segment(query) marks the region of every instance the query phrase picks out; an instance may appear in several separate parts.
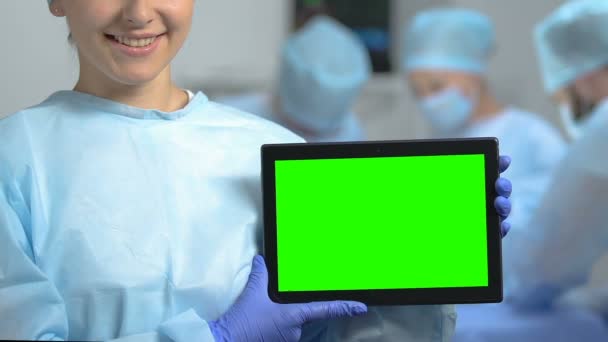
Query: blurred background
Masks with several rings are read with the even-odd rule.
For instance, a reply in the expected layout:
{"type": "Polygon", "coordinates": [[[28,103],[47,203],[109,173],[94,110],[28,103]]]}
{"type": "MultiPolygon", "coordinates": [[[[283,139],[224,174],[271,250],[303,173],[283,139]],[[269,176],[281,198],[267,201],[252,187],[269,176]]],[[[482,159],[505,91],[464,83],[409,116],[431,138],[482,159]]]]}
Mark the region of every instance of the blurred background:
{"type": "MultiPolygon", "coordinates": [[[[500,100],[542,115],[557,126],[557,110],[542,91],[540,76],[532,43],[532,27],[544,16],[564,1],[560,0],[529,1],[525,0],[495,1],[471,0],[330,0],[332,14],[355,30],[371,49],[374,68],[377,72],[358,100],[355,111],[361,118],[370,139],[396,139],[427,136],[426,122],[416,112],[413,101],[397,69],[401,42],[401,28],[417,11],[436,6],[465,6],[482,11],[493,19],[497,30],[498,49],[491,63],[489,78],[500,100]]],[[[273,86],[278,65],[279,48],[286,37],[309,13],[315,1],[295,0],[263,0],[251,1],[229,0],[198,0],[196,4],[195,20],[189,40],[174,64],[174,77],[179,84],[193,90],[202,90],[211,98],[251,91],[268,90],[273,86]]],[[[76,80],[78,67],[74,51],[67,41],[66,22],[49,14],[46,4],[42,0],[0,1],[0,20],[4,33],[0,39],[3,49],[0,66],[0,117],[39,102],[58,89],[71,89],[76,80]]]]}

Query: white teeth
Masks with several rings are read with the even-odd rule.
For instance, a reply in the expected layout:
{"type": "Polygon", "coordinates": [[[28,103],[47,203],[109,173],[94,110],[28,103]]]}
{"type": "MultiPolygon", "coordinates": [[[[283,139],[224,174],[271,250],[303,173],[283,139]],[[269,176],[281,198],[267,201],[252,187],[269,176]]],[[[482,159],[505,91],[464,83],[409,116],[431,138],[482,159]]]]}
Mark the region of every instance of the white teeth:
{"type": "Polygon", "coordinates": [[[156,37],[149,38],[143,39],[131,39],[127,37],[119,36],[114,36],[114,39],[121,44],[133,47],[143,47],[147,46],[151,44],[155,41],[156,37]]]}

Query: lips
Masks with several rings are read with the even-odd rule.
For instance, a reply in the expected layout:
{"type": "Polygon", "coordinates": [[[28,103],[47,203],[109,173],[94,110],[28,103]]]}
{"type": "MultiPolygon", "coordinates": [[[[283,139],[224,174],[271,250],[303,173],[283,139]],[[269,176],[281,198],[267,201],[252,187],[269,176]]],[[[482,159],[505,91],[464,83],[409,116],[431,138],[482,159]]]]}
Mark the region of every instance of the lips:
{"type": "Polygon", "coordinates": [[[141,58],[153,55],[158,49],[163,38],[166,34],[165,33],[158,35],[151,34],[129,35],[116,35],[106,34],[105,36],[115,51],[125,56],[133,58],[141,58]]]}

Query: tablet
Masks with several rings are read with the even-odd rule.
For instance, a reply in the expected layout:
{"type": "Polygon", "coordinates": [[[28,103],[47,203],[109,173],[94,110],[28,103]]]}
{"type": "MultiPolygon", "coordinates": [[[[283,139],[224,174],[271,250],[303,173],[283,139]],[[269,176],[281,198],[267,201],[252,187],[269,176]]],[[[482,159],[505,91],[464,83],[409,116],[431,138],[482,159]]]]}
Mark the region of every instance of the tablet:
{"type": "Polygon", "coordinates": [[[264,253],[269,273],[269,297],[277,303],[295,303],[332,300],[355,300],[371,305],[403,305],[493,303],[502,302],[501,240],[498,216],[493,205],[496,196],[495,183],[499,175],[498,162],[498,141],[494,138],[306,144],[278,144],[262,146],[262,176],[264,215],[264,253]]]}

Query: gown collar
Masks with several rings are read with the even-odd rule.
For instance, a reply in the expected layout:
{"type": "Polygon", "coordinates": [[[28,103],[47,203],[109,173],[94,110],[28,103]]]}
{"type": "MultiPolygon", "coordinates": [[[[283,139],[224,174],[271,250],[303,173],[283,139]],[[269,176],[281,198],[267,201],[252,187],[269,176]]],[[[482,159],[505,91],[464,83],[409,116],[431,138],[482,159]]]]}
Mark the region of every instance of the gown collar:
{"type": "Polygon", "coordinates": [[[181,109],[171,112],[165,112],[160,110],[150,109],[144,109],[127,105],[111,100],[99,97],[89,94],[71,90],[59,91],[51,95],[48,100],[62,100],[73,103],[77,103],[83,105],[87,110],[91,110],[99,112],[104,112],[142,120],[177,120],[182,118],[209,102],[208,97],[200,91],[194,94],[188,104],[181,109]]]}

